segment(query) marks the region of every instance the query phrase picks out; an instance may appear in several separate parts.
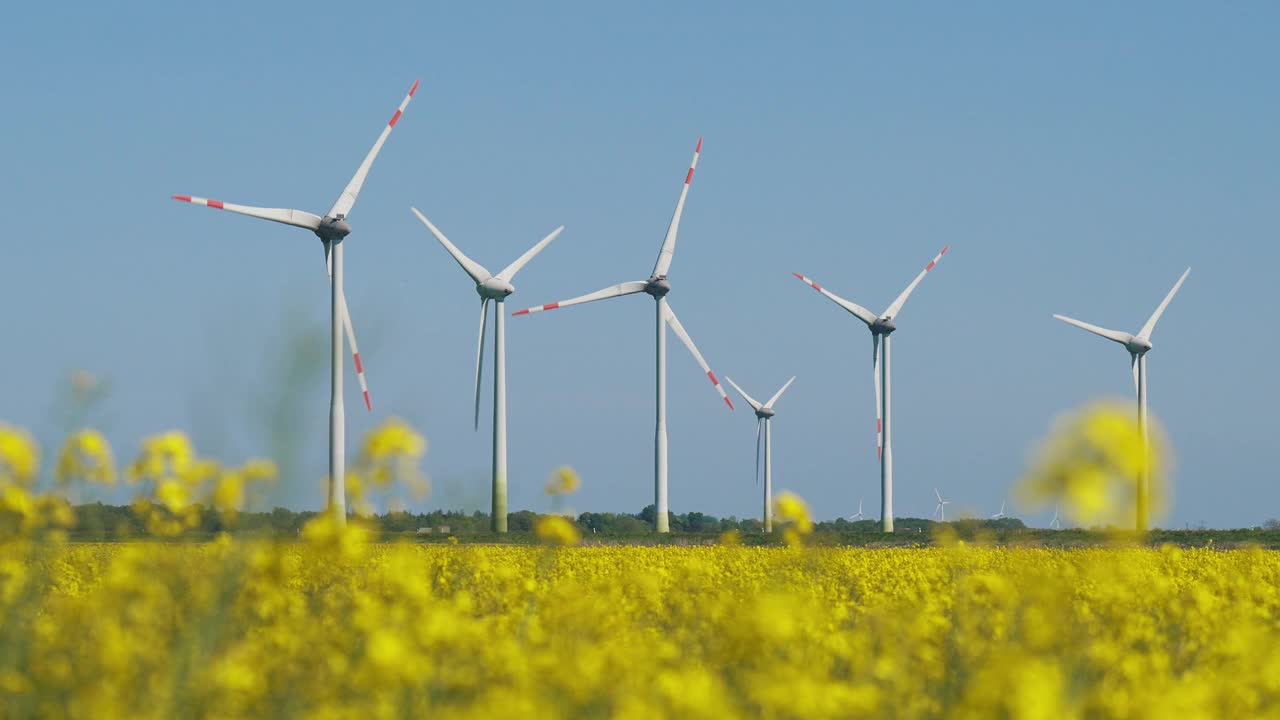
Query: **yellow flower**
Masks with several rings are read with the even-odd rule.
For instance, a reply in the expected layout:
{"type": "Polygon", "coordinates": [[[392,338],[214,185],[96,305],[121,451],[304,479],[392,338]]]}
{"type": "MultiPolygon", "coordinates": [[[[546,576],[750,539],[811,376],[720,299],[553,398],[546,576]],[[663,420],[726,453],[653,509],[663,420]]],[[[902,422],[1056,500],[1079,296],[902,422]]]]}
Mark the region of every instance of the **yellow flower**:
{"type": "Polygon", "coordinates": [[[804,538],[813,532],[813,526],[806,503],[796,494],[789,492],[784,492],[775,500],[774,509],[775,517],[781,522],[788,524],[783,533],[784,540],[790,545],[795,546],[801,544],[804,538]]]}
{"type": "Polygon", "coordinates": [[[535,528],[536,537],[558,545],[567,546],[576,545],[580,539],[580,532],[571,521],[560,515],[549,515],[538,518],[535,528]]]}
{"type": "Polygon", "coordinates": [[[68,437],[60,451],[54,477],[60,485],[68,485],[78,481],[109,485],[115,484],[116,476],[115,460],[110,445],[104,436],[96,430],[86,429],[77,432],[68,437]]]}
{"type": "Polygon", "coordinates": [[[1050,435],[1043,441],[1032,465],[1021,481],[1018,491],[1020,501],[1033,510],[1062,501],[1066,515],[1078,522],[1088,524],[1132,524],[1137,502],[1139,482],[1145,475],[1148,485],[1149,512],[1157,516],[1164,507],[1164,469],[1167,464],[1162,433],[1153,421],[1149,429],[1149,453],[1133,409],[1126,404],[1107,401],[1091,404],[1056,421],[1050,435]]]}
{"type": "Polygon", "coordinates": [[[25,430],[0,423],[0,483],[28,485],[32,483],[38,474],[40,459],[39,447],[25,430]]]}
{"type": "Polygon", "coordinates": [[[576,491],[581,483],[581,479],[574,469],[568,466],[560,466],[547,482],[545,490],[548,495],[567,495],[576,491]]]}

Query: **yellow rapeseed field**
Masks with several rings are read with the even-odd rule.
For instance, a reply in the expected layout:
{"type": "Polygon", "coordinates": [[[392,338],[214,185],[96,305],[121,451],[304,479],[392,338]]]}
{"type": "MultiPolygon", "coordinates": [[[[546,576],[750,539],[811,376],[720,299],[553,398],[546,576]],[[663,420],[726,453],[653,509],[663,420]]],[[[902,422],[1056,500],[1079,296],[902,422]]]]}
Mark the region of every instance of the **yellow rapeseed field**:
{"type": "MultiPolygon", "coordinates": [[[[1150,549],[1115,538],[1111,547],[1075,550],[968,545],[940,534],[933,548],[861,549],[807,546],[813,523],[802,499],[781,493],[774,511],[787,546],[743,547],[739,533],[726,533],[717,545],[693,547],[581,546],[578,526],[558,514],[542,516],[535,529],[542,546],[375,543],[360,521],[343,526],[321,513],[295,538],[281,541],[223,535],[204,543],[181,540],[208,507],[231,520],[276,472],[267,460],[229,466],[198,456],[184,434],[170,432],[148,437],[123,473],[101,435],[86,430],[70,437],[57,457],[56,484],[130,482],[141,489],[132,509],[155,540],[94,544],[68,542],[64,529],[75,519],[66,498],[34,491],[41,455],[29,433],[0,424],[0,712],[3,718],[516,718],[595,717],[646,718],[1239,718],[1280,717],[1280,553],[1260,550],[1150,549]]],[[[1069,517],[1131,519],[1135,478],[1166,464],[1161,453],[1145,459],[1131,420],[1114,406],[1100,405],[1062,419],[1029,471],[1022,490],[1029,503],[1062,503],[1069,517]]],[[[426,442],[406,425],[391,419],[370,435],[354,473],[357,489],[426,491],[426,479],[416,470],[426,442]]],[[[545,488],[557,508],[583,481],[568,467],[554,471],[545,488]]]]}
{"type": "Polygon", "coordinates": [[[0,694],[7,717],[645,717],[1021,717],[1262,717],[1280,714],[1280,554],[1260,551],[1110,549],[1072,550],[949,547],[893,550],[717,547],[548,547],[364,544],[357,529],[340,532],[320,527],[299,543],[117,544],[7,544],[0,552],[0,694]]]}

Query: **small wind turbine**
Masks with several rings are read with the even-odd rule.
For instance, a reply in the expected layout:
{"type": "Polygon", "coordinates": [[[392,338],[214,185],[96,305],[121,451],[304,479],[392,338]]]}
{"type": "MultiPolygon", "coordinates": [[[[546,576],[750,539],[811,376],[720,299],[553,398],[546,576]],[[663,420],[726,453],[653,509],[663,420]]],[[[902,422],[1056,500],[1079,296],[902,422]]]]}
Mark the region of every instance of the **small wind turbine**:
{"type": "Polygon", "coordinates": [[[1059,506],[1055,505],[1054,511],[1049,527],[1055,530],[1061,530],[1061,525],[1059,519],[1059,506]]]}
{"type": "Polygon", "coordinates": [[[849,517],[848,520],[853,521],[859,521],[864,518],[862,506],[862,501],[860,498],[857,513],[849,517]]]}
{"type": "Polygon", "coordinates": [[[950,504],[950,502],[943,499],[936,487],[935,489],[935,493],[938,503],[934,512],[933,517],[938,517],[941,522],[945,522],[945,505],[950,504]]]}
{"type": "Polygon", "coordinates": [[[895,319],[909,296],[924,277],[942,258],[949,250],[949,244],[926,266],[884,312],[877,316],[861,306],[840,297],[822,287],[815,281],[798,273],[793,273],[796,277],[827,297],[866,324],[873,337],[873,374],[875,383],[877,419],[877,454],[881,467],[882,495],[882,531],[893,532],[893,513],[892,494],[893,490],[890,421],[891,401],[890,336],[896,329],[895,319]],[[881,339],[883,335],[883,365],[881,361],[881,339]]]}
{"type": "Polygon", "coordinates": [[[760,471],[761,429],[763,425],[764,457],[764,485],[763,516],[764,532],[768,533],[772,531],[772,482],[771,459],[771,420],[774,415],[773,405],[795,380],[794,376],[783,385],[768,402],[761,404],[744,391],[726,375],[726,380],[753,409],[757,418],[756,451],[756,465],[755,476],[758,482],[760,471]]]}
{"type": "Polygon", "coordinates": [[[480,405],[482,364],[489,300],[495,301],[493,455],[492,463],[491,526],[494,532],[507,533],[507,455],[505,345],[505,320],[504,301],[516,290],[511,283],[517,272],[563,231],[564,225],[557,228],[496,275],[469,258],[454,245],[416,208],[410,208],[413,212],[475,283],[475,289],[481,300],[481,312],[475,378],[474,428],[478,429],[480,405]]]}
{"type": "Polygon", "coordinates": [[[700,137],[681,189],[680,196],[654,268],[648,280],[625,282],[583,296],[517,311],[512,315],[522,315],[626,295],[644,292],[654,298],[656,309],[656,417],[655,444],[655,530],[660,533],[669,532],[667,488],[666,374],[666,326],[670,325],[672,329],[692,354],[719,394],[732,411],[733,405],[725,391],[671,308],[665,297],[672,288],[667,276],[671,265],[684,205],[700,153],[702,141],[700,137]]]}
{"type": "Polygon", "coordinates": [[[1006,517],[1005,510],[1006,501],[1002,501],[1001,507],[999,512],[990,517],[992,519],[1002,519],[1006,517]]]}
{"type": "MultiPolygon", "coordinates": [[[[1144,460],[1149,459],[1149,443],[1147,413],[1146,353],[1152,349],[1150,337],[1157,322],[1189,274],[1192,268],[1188,267],[1136,335],[1104,328],[1058,314],[1053,315],[1058,319],[1125,346],[1130,355],[1138,408],[1138,421],[1143,444],[1144,460]]],[[[1149,479],[1147,475],[1147,465],[1145,461],[1138,481],[1136,509],[1136,529],[1141,532],[1147,529],[1148,521],[1149,479]]]]}
{"type": "Polygon", "coordinates": [[[171,196],[176,200],[250,216],[310,230],[322,241],[331,287],[331,376],[330,435],[328,507],[339,524],[345,524],[345,412],[343,402],[343,384],[342,363],[344,330],[352,347],[353,359],[366,406],[371,412],[371,404],[359,354],[343,291],[342,241],[352,230],[346,219],[353,207],[375,159],[418,88],[420,82],[416,81],[387,123],[375,143],[326,215],[322,217],[301,210],[253,207],[186,195],[171,196]]]}

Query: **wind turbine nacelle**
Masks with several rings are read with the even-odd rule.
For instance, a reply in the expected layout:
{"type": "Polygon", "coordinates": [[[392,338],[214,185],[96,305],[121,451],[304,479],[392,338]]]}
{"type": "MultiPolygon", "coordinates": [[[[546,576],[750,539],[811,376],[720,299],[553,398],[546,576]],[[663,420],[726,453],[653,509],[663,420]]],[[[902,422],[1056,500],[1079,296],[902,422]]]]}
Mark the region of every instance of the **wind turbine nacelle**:
{"type": "Polygon", "coordinates": [[[776,412],[771,408],[767,408],[763,407],[755,411],[756,416],[761,419],[768,419],[774,416],[776,412]]]}
{"type": "Polygon", "coordinates": [[[336,218],[327,216],[321,220],[320,226],[314,231],[323,241],[330,242],[337,242],[341,240],[351,233],[351,228],[344,218],[340,217],[336,218]]]}
{"type": "Polygon", "coordinates": [[[1126,348],[1132,353],[1140,355],[1144,354],[1152,348],[1152,343],[1148,340],[1136,337],[1132,337],[1126,344],[1126,348]]]}
{"type": "Polygon", "coordinates": [[[892,319],[893,318],[879,318],[869,327],[873,333],[887,335],[896,330],[896,326],[892,319]]]}
{"type": "Polygon", "coordinates": [[[509,282],[496,277],[492,277],[476,286],[477,292],[482,298],[495,299],[503,299],[514,293],[515,289],[513,285],[509,282]]]}
{"type": "Polygon", "coordinates": [[[655,298],[659,298],[663,297],[671,291],[671,285],[665,276],[654,276],[649,279],[644,289],[645,293],[649,294],[655,298]]]}

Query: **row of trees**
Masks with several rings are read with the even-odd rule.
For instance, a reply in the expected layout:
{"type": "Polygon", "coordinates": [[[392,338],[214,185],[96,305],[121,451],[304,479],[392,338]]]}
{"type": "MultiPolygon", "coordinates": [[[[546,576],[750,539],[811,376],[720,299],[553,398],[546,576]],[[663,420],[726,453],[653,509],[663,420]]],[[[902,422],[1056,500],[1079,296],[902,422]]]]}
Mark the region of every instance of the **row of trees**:
{"type": "MultiPolygon", "coordinates": [[[[478,511],[472,512],[436,510],[424,513],[396,512],[368,517],[367,520],[385,533],[412,533],[429,528],[432,534],[477,534],[490,532],[489,514],[478,511]]],[[[269,512],[242,512],[231,522],[225,515],[212,509],[201,510],[198,523],[193,524],[192,531],[211,533],[227,531],[264,533],[282,536],[294,535],[318,513],[311,511],[297,512],[278,507],[269,512]]],[[[76,534],[97,536],[134,537],[147,535],[146,524],[131,507],[95,503],[76,506],[76,534]]],[[[583,535],[640,535],[651,531],[655,510],[651,504],[637,513],[582,513],[573,521],[583,535]]],[[[759,519],[719,518],[699,512],[669,515],[672,531],[686,533],[721,533],[733,530],[744,533],[757,533],[763,530],[759,519]]],[[[875,520],[837,520],[814,523],[818,532],[878,531],[879,523],[875,520]]],[[[540,514],[523,510],[509,514],[508,526],[511,532],[532,532],[540,514]]],[[[900,518],[895,521],[898,532],[927,532],[936,524],[928,519],[900,518]]],[[[977,521],[993,529],[1025,527],[1019,519],[977,521]]]]}

